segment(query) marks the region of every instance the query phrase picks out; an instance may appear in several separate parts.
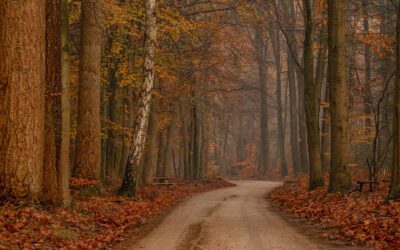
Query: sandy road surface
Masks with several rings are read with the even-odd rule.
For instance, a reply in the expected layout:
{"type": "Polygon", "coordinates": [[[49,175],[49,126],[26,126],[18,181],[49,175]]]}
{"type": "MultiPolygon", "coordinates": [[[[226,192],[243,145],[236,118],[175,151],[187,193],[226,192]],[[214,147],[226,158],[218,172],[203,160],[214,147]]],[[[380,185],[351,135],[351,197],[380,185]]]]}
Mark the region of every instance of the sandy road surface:
{"type": "Polygon", "coordinates": [[[146,236],[135,244],[131,249],[160,250],[184,250],[188,249],[231,250],[298,249],[326,249],[327,247],[314,242],[289,225],[277,215],[268,209],[269,203],[264,199],[266,192],[281,184],[276,182],[256,181],[238,181],[236,187],[226,188],[197,195],[179,205],[164,219],[162,223],[146,236]]]}

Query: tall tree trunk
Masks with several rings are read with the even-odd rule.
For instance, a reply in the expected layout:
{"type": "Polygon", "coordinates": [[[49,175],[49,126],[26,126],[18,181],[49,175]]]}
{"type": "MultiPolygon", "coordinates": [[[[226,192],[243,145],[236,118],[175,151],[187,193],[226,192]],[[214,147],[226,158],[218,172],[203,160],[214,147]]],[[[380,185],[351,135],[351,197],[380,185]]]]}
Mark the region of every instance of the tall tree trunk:
{"type": "Polygon", "coordinates": [[[144,71],[144,79],[140,91],[139,98],[139,108],[133,132],[133,141],[130,149],[128,162],[125,171],[122,185],[119,191],[119,194],[136,197],[137,188],[139,184],[140,175],[142,172],[140,168],[143,154],[143,149],[146,141],[149,116],[154,83],[155,65],[155,53],[157,33],[155,10],[156,0],[145,0],[146,14],[146,35],[145,48],[144,71]]]}
{"type": "Polygon", "coordinates": [[[71,125],[71,115],[70,92],[70,74],[71,60],[70,56],[71,44],[70,26],[69,19],[69,5],[68,0],[61,0],[61,53],[62,54],[61,71],[62,96],[61,99],[62,115],[61,136],[60,165],[58,173],[58,178],[60,197],[62,206],[66,207],[70,206],[71,200],[69,191],[70,159],[70,147],[71,125]]]}
{"type": "Polygon", "coordinates": [[[192,109],[192,150],[193,172],[193,178],[196,180],[200,178],[201,164],[201,112],[199,109],[197,92],[195,89],[193,92],[193,99],[194,101],[192,109]]]}
{"type": "Polygon", "coordinates": [[[286,40],[295,68],[296,75],[297,81],[297,86],[298,94],[297,99],[298,117],[299,149],[300,163],[301,171],[306,172],[309,170],[309,165],[307,137],[307,128],[305,111],[304,102],[304,84],[303,69],[297,51],[297,44],[296,37],[294,31],[297,29],[296,24],[296,16],[295,5],[294,0],[289,0],[289,3],[287,7],[288,19],[288,26],[289,32],[287,32],[286,40]]]}
{"type": "Polygon", "coordinates": [[[351,175],[349,167],[350,159],[349,155],[350,151],[349,114],[349,93],[346,81],[346,61],[345,52],[346,48],[345,37],[345,11],[344,0],[328,0],[328,45],[329,49],[328,64],[329,69],[328,71],[330,87],[331,125],[331,161],[329,191],[332,192],[345,191],[350,190],[352,185],[351,180],[351,175]]]}
{"type": "Polygon", "coordinates": [[[184,179],[187,180],[191,180],[192,176],[191,173],[192,173],[190,161],[190,144],[189,127],[186,115],[185,109],[182,104],[180,108],[180,112],[182,123],[182,139],[183,149],[184,175],[184,179]]]}
{"type": "Polygon", "coordinates": [[[313,47],[313,20],[312,15],[313,11],[310,0],[303,0],[304,20],[305,24],[304,43],[304,51],[303,55],[304,61],[304,80],[305,84],[304,95],[304,103],[306,115],[309,157],[310,169],[310,176],[309,189],[312,190],[323,186],[323,178],[321,165],[320,150],[319,118],[319,98],[320,94],[318,89],[314,80],[314,70],[313,47]]]}
{"type": "Polygon", "coordinates": [[[169,166],[172,166],[172,158],[171,160],[172,154],[171,154],[173,146],[173,145],[176,129],[178,118],[177,106],[175,105],[173,108],[171,120],[167,127],[166,138],[164,156],[164,161],[160,163],[163,165],[161,166],[162,170],[162,174],[165,176],[169,176],[169,170],[170,170],[169,166]]]}
{"type": "Polygon", "coordinates": [[[0,27],[0,81],[0,129],[1,133],[0,140],[0,196],[19,198],[25,198],[35,200],[41,198],[42,188],[45,124],[45,12],[45,0],[27,0],[23,1],[3,0],[0,3],[0,14],[1,18],[0,27]]]}
{"type": "Polygon", "coordinates": [[[330,111],[330,107],[326,104],[329,103],[330,96],[329,83],[327,80],[325,87],[325,96],[324,100],[325,104],[323,107],[322,112],[322,118],[321,139],[321,154],[322,168],[325,173],[329,170],[330,162],[330,111]]]}
{"type": "Polygon", "coordinates": [[[80,46],[81,52],[81,58],[79,72],[78,116],[77,127],[75,162],[74,175],[79,178],[96,179],[100,177],[101,144],[100,99],[101,56],[102,48],[101,15],[101,0],[82,0],[81,6],[81,42],[80,46]]]}
{"type": "Polygon", "coordinates": [[[257,28],[254,44],[255,49],[257,56],[258,69],[260,94],[261,105],[260,110],[261,111],[260,118],[260,168],[259,172],[265,176],[269,170],[270,159],[269,154],[270,154],[269,149],[268,119],[267,96],[267,67],[266,58],[268,45],[263,42],[261,31],[257,28]]]}
{"type": "Polygon", "coordinates": [[[43,199],[54,203],[55,204],[59,202],[58,183],[58,170],[60,167],[61,131],[61,121],[62,117],[61,96],[62,89],[61,82],[61,17],[60,13],[61,9],[61,2],[58,0],[46,0],[46,78],[45,76],[46,89],[45,134],[45,151],[43,175],[43,199]]]}
{"type": "MultiPolygon", "coordinates": [[[[373,131],[372,126],[373,126],[372,122],[373,116],[373,98],[370,83],[371,85],[371,49],[369,44],[365,44],[364,48],[365,74],[364,82],[365,80],[365,85],[363,89],[364,105],[364,115],[366,116],[365,125],[365,134],[367,138],[372,135],[373,131]]],[[[365,0],[362,0],[362,7],[364,32],[365,38],[368,39],[369,33],[369,24],[368,7],[369,1],[365,0]]],[[[364,159],[370,156],[373,160],[375,152],[372,152],[371,141],[369,138],[362,149],[364,149],[362,153],[363,157],[363,164],[367,165],[368,162],[364,159]]],[[[374,132],[379,133],[379,130],[374,132]]],[[[380,119],[380,117],[377,118],[380,119]]]]}
{"type": "Polygon", "coordinates": [[[329,102],[329,85],[327,84],[324,86],[325,73],[326,69],[327,44],[327,40],[324,35],[324,28],[321,28],[319,35],[319,46],[317,63],[316,67],[315,82],[317,98],[317,112],[321,119],[319,122],[321,129],[320,137],[321,147],[320,153],[321,163],[321,167],[324,173],[329,167],[329,118],[329,108],[325,105],[323,106],[322,113],[320,106],[322,102],[322,93],[324,93],[324,101],[325,103],[329,102]],[[323,91],[323,85],[325,88],[323,91]]]}
{"type": "Polygon", "coordinates": [[[293,168],[296,175],[301,172],[301,166],[299,146],[298,125],[298,115],[296,86],[295,71],[293,59],[289,54],[287,58],[288,70],[289,91],[290,105],[290,136],[291,152],[293,168]]]}
{"type": "Polygon", "coordinates": [[[397,11],[396,43],[396,75],[394,93],[394,106],[393,129],[393,155],[391,185],[389,193],[389,199],[400,199],[400,4],[397,11]]]}
{"type": "Polygon", "coordinates": [[[201,179],[205,179],[207,177],[208,159],[209,140],[207,131],[208,131],[207,125],[207,121],[205,117],[205,114],[203,113],[201,118],[201,143],[200,162],[201,167],[200,176],[201,179]]]}
{"type": "Polygon", "coordinates": [[[284,125],[282,115],[283,111],[282,110],[282,105],[281,76],[282,72],[281,59],[280,32],[278,29],[274,29],[271,33],[272,33],[272,42],[274,53],[276,69],[276,88],[277,110],[277,117],[278,131],[277,138],[279,150],[281,175],[287,177],[288,173],[284,145],[285,147],[284,132],[284,125]]]}

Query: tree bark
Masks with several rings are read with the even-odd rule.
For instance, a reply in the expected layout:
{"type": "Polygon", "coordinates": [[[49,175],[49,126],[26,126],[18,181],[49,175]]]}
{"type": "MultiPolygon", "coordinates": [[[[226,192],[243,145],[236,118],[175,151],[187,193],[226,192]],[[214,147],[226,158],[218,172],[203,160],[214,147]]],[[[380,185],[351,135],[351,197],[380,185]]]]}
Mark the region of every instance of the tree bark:
{"type": "Polygon", "coordinates": [[[346,191],[350,190],[352,185],[351,180],[351,175],[349,167],[350,159],[349,155],[350,151],[349,114],[349,93],[346,81],[346,61],[345,52],[346,48],[345,37],[345,11],[344,0],[328,0],[328,45],[329,49],[328,62],[328,74],[330,86],[331,126],[331,162],[330,175],[329,192],[335,192],[346,191]]]}
{"type": "Polygon", "coordinates": [[[140,91],[139,98],[139,109],[133,131],[133,141],[130,149],[128,162],[125,171],[122,185],[118,194],[136,197],[137,189],[138,188],[141,170],[141,162],[143,154],[143,149],[146,141],[149,116],[154,82],[155,66],[155,53],[157,33],[155,9],[156,1],[154,0],[145,0],[146,14],[146,35],[145,48],[144,71],[144,79],[140,91]]]}
{"type": "Polygon", "coordinates": [[[101,54],[102,50],[101,12],[101,0],[82,0],[81,6],[81,41],[80,45],[81,53],[81,58],[79,72],[78,116],[77,127],[75,162],[74,174],[76,177],[96,180],[100,178],[101,142],[100,101],[101,54]]]}
{"type": "Polygon", "coordinates": [[[0,196],[12,198],[24,198],[32,200],[41,199],[43,170],[45,113],[45,14],[45,0],[27,0],[23,1],[3,0],[0,4],[0,14],[1,18],[0,27],[0,81],[0,129],[1,133],[0,140],[0,196]]]}
{"type": "Polygon", "coordinates": [[[303,0],[304,20],[305,25],[304,40],[304,51],[303,55],[304,61],[304,80],[305,84],[304,95],[304,103],[306,115],[309,158],[310,168],[310,174],[309,189],[312,190],[323,186],[323,178],[321,165],[320,150],[319,116],[319,103],[320,89],[318,89],[314,80],[314,70],[313,47],[313,20],[312,16],[313,10],[310,0],[303,0]]]}
{"type": "Polygon", "coordinates": [[[68,0],[61,0],[61,53],[61,73],[62,95],[61,100],[62,114],[61,137],[60,162],[60,166],[58,174],[58,179],[61,204],[64,207],[69,207],[71,203],[71,199],[69,191],[69,186],[70,164],[71,164],[70,157],[70,147],[71,125],[70,81],[70,74],[71,60],[70,56],[71,44],[69,16],[69,5],[68,0]]]}
{"type": "Polygon", "coordinates": [[[55,204],[59,203],[58,182],[58,170],[60,169],[61,159],[60,157],[61,143],[62,110],[61,101],[62,96],[61,75],[61,3],[59,0],[46,0],[46,75],[45,79],[46,87],[46,93],[45,130],[45,153],[43,169],[43,199],[51,202],[55,204]]]}

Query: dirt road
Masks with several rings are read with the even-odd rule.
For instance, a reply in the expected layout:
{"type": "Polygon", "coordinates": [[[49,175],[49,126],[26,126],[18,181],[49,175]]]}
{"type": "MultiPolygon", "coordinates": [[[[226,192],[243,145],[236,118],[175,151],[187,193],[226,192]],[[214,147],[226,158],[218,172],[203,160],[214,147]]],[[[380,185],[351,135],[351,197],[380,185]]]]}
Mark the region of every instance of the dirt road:
{"type": "Polygon", "coordinates": [[[135,244],[131,249],[160,250],[184,250],[188,249],[231,250],[297,249],[326,249],[326,247],[312,241],[268,209],[269,205],[264,197],[267,192],[280,184],[276,182],[256,181],[238,181],[236,187],[227,188],[197,195],[179,205],[164,219],[162,223],[145,237],[135,244]]]}

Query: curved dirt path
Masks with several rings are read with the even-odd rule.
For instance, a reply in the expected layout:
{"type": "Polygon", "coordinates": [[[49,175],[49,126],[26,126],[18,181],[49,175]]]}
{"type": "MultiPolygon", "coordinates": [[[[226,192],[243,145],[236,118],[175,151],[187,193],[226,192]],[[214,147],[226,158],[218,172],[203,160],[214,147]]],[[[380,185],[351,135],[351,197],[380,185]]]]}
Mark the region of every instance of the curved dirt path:
{"type": "Polygon", "coordinates": [[[163,220],[161,224],[145,237],[137,242],[131,249],[160,250],[184,250],[188,249],[233,250],[297,249],[325,249],[330,247],[314,242],[287,223],[268,208],[270,206],[265,199],[265,194],[281,183],[277,182],[256,181],[240,181],[234,182],[238,186],[213,191],[197,195],[179,205],[163,220]]]}

